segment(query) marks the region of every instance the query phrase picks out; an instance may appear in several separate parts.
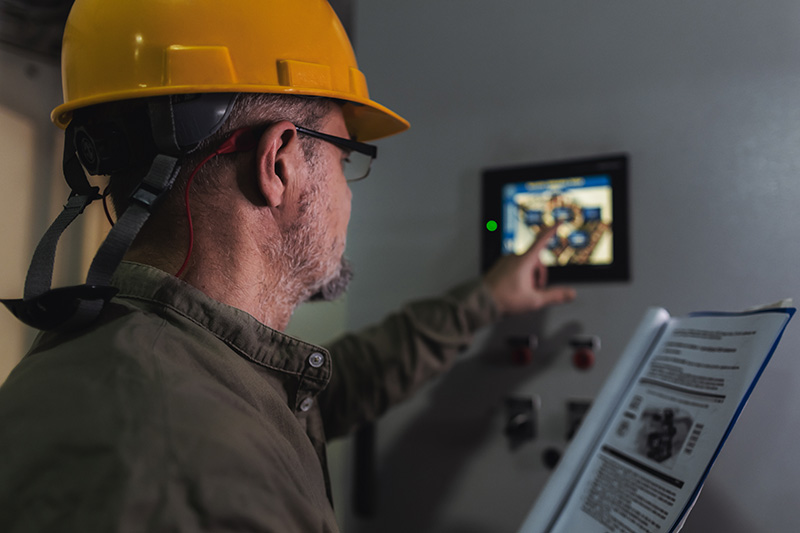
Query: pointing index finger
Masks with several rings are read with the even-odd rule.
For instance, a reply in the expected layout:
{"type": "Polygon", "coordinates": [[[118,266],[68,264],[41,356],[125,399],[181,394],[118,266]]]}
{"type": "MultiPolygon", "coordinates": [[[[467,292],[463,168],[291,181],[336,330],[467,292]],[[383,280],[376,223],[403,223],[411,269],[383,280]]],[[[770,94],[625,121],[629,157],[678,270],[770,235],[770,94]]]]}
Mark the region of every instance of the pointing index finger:
{"type": "Polygon", "coordinates": [[[544,249],[555,234],[559,226],[559,223],[544,229],[538,236],[536,240],[525,253],[524,255],[527,256],[539,257],[540,252],[544,249]]]}

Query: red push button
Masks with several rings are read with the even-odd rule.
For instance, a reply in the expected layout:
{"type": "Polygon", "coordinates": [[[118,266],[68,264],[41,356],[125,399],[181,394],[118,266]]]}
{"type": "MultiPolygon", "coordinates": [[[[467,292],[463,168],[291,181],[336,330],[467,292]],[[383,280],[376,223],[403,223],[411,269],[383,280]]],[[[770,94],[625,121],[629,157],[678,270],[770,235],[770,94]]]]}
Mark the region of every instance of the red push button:
{"type": "Polygon", "coordinates": [[[594,364],[595,360],[595,355],[593,351],[587,348],[580,348],[575,351],[572,359],[573,365],[577,368],[581,370],[587,370],[591,368],[594,364]]]}
{"type": "Polygon", "coordinates": [[[534,356],[534,352],[538,346],[538,338],[534,335],[527,336],[510,337],[506,340],[511,352],[511,360],[514,365],[522,366],[529,365],[532,361],[534,356]]]}
{"type": "Polygon", "coordinates": [[[573,354],[572,361],[574,367],[581,370],[588,370],[595,364],[595,352],[600,349],[600,339],[596,336],[582,336],[571,339],[570,344],[575,350],[573,354]]]}
{"type": "Polygon", "coordinates": [[[533,351],[531,348],[522,346],[512,349],[512,362],[514,365],[523,366],[528,365],[532,362],[533,358],[533,351]]]}

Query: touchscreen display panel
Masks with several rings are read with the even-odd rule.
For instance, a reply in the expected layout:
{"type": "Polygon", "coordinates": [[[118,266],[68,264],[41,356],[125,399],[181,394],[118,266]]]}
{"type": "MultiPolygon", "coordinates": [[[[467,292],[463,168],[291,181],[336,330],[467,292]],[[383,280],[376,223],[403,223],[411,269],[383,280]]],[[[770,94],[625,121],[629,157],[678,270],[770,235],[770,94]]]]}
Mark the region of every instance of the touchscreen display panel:
{"type": "Polygon", "coordinates": [[[503,255],[524,253],[545,229],[559,223],[557,233],[542,252],[541,260],[547,266],[550,281],[625,281],[630,280],[627,172],[629,159],[625,153],[597,157],[488,169],[483,172],[482,267],[485,273],[503,255]]]}

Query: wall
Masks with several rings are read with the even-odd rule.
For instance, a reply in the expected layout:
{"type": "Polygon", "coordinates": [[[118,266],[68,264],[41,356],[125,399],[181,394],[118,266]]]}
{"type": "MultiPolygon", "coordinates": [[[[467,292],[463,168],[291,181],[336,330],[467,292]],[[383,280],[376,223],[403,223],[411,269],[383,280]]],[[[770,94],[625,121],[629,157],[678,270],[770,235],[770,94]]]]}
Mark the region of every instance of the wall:
{"type": "MultiPolygon", "coordinates": [[[[0,298],[21,298],[26,273],[35,246],[51,222],[61,210],[68,196],[68,190],[61,169],[64,134],[49,121],[50,110],[62,102],[59,66],[38,57],[2,48],[0,52],[0,168],[0,183],[3,193],[0,199],[0,242],[2,246],[0,257],[0,298]]],[[[88,208],[84,216],[73,224],[60,242],[53,276],[54,286],[63,286],[81,283],[91,258],[108,227],[99,204],[88,208]]],[[[0,311],[0,336],[3,340],[3,349],[0,353],[0,384],[24,354],[36,333],[20,323],[3,307],[0,311]]]]}
{"type": "MultiPolygon", "coordinates": [[[[49,183],[55,170],[55,128],[47,123],[48,107],[60,94],[60,83],[57,70],[53,65],[45,65],[36,60],[0,49],[0,159],[3,163],[0,178],[4,192],[0,209],[0,232],[3,248],[0,282],[0,293],[3,298],[21,298],[25,274],[37,239],[46,227],[41,207],[49,204],[49,183]],[[36,195],[39,190],[44,197],[36,195]]],[[[23,354],[33,337],[33,331],[23,326],[3,308],[0,312],[0,334],[4,341],[4,349],[0,356],[0,383],[23,354]]]]}
{"type": "MultiPolygon", "coordinates": [[[[372,96],[412,121],[411,131],[382,142],[371,179],[355,185],[348,252],[359,269],[347,302],[347,325],[357,328],[411,298],[439,291],[479,272],[479,181],[482,168],[621,151],[631,155],[632,283],[581,286],[577,303],[488,330],[455,371],[378,424],[378,516],[367,521],[338,506],[349,531],[515,531],[547,476],[540,454],[549,446],[561,447],[565,400],[592,397],[648,305],[663,305],[676,314],[707,308],[733,310],[797,295],[797,246],[800,146],[800,5],[790,0],[756,3],[739,0],[650,1],[618,0],[599,3],[586,0],[406,1],[373,0],[357,4],[356,20],[359,62],[368,79],[372,96]],[[505,394],[539,395],[543,403],[540,440],[511,452],[503,435],[499,407],[505,394]],[[536,329],[546,342],[536,365],[522,373],[486,357],[498,349],[505,333],[536,329]],[[579,373],[569,366],[563,335],[577,331],[601,336],[603,346],[593,372],[579,373]]],[[[800,464],[793,460],[792,445],[800,436],[799,391],[800,365],[794,359],[800,338],[792,325],[723,452],[684,531],[768,532],[795,530],[798,522],[789,501],[800,492],[800,464]]],[[[340,496],[347,500],[349,466],[342,467],[340,496]]]]}

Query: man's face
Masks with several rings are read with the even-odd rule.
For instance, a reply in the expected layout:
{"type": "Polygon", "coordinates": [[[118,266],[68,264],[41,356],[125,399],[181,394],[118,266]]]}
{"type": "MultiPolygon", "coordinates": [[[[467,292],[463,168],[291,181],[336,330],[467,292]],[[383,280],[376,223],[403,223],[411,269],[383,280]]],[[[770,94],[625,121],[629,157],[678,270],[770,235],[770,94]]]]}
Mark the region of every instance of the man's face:
{"type": "MultiPolygon", "coordinates": [[[[347,228],[350,216],[352,195],[343,172],[343,161],[348,155],[340,148],[330,143],[319,140],[314,143],[315,158],[309,169],[307,188],[301,198],[301,221],[303,238],[299,239],[305,249],[297,251],[305,258],[309,276],[307,282],[311,300],[332,300],[343,294],[352,275],[349,264],[344,258],[347,228]]],[[[341,111],[338,106],[323,122],[318,131],[341,137],[350,137],[341,111]]]]}

